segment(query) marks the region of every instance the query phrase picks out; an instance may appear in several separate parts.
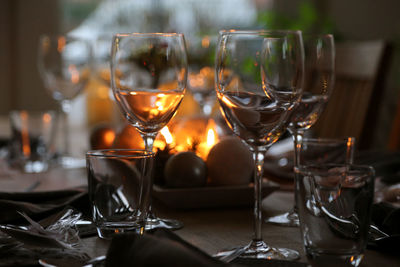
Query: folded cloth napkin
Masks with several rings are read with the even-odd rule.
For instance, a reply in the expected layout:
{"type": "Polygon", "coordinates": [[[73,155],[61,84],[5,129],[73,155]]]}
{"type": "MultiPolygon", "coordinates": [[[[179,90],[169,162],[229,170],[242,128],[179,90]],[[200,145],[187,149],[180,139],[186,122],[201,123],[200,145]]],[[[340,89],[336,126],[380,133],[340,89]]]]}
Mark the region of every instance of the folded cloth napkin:
{"type": "Polygon", "coordinates": [[[298,267],[304,267],[308,264],[301,262],[296,262],[273,260],[247,259],[237,259],[229,264],[218,260],[205,253],[182,239],[174,233],[166,229],[159,228],[150,233],[146,233],[142,236],[135,234],[125,234],[114,237],[109,248],[106,259],[106,266],[114,267],[134,266],[138,267],[143,266],[189,266],[193,267],[214,266],[227,266],[231,267],[250,266],[298,267]]]}
{"type": "Polygon", "coordinates": [[[128,266],[178,266],[190,266],[194,267],[209,266],[224,266],[224,263],[217,260],[188,243],[170,231],[165,229],[155,229],[153,234],[145,234],[141,236],[137,234],[125,234],[114,237],[111,243],[107,254],[106,265],[112,267],[117,266],[121,267],[128,266]]]}
{"type": "Polygon", "coordinates": [[[389,236],[380,238],[379,238],[369,243],[369,248],[379,250],[383,252],[394,253],[398,256],[398,249],[400,242],[400,208],[397,208],[388,203],[382,202],[373,205],[372,210],[372,223],[389,236]]]}
{"type": "Polygon", "coordinates": [[[90,210],[88,197],[87,193],[87,189],[83,187],[73,188],[75,189],[54,191],[42,192],[16,193],[10,193],[0,192],[0,224],[11,223],[16,224],[24,221],[19,212],[21,212],[27,215],[31,218],[37,221],[47,217],[63,209],[68,206],[74,207],[85,216],[88,215],[90,210]]]}

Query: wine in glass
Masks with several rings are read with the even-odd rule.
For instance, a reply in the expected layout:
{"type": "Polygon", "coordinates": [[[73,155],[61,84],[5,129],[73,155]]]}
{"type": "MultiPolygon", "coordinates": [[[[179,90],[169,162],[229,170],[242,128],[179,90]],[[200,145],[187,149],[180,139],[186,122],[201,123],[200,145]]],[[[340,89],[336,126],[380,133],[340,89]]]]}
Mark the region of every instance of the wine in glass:
{"type": "MultiPolygon", "coordinates": [[[[113,37],[111,57],[111,79],[112,89],[116,100],[124,116],[130,124],[138,130],[144,141],[146,150],[152,151],[154,139],[160,130],[169,122],[176,112],[185,94],[187,78],[187,57],[184,36],[178,33],[132,33],[128,34],[117,34],[113,37]]],[[[182,227],[182,222],[170,219],[162,219],[155,217],[150,208],[147,218],[147,228],[163,227],[173,229],[182,227]]]]}
{"type": "Polygon", "coordinates": [[[254,218],[255,222],[254,237],[250,244],[243,247],[221,252],[216,255],[222,258],[240,252],[242,257],[269,259],[282,259],[293,260],[300,256],[296,251],[284,248],[272,248],[263,241],[262,234],[262,213],[261,208],[262,196],[261,192],[264,156],[269,147],[278,140],[281,135],[285,132],[290,114],[301,96],[304,66],[304,55],[301,31],[243,31],[231,30],[220,32],[216,58],[216,85],[217,97],[220,104],[222,113],[228,125],[234,133],[249,146],[254,156],[255,170],[254,185],[255,195],[254,218]]]}
{"type": "Polygon", "coordinates": [[[69,168],[85,166],[85,159],[79,159],[71,157],[70,148],[71,146],[69,133],[68,116],[71,110],[71,102],[78,94],[82,92],[89,80],[90,76],[90,67],[92,55],[91,43],[81,38],[65,35],[42,35],[39,42],[38,63],[39,72],[44,82],[46,88],[54,99],[59,103],[63,116],[64,146],[61,161],[61,166],[69,168]]]}
{"type": "MultiPolygon", "coordinates": [[[[305,54],[305,75],[303,93],[301,100],[290,118],[288,129],[292,136],[294,141],[294,166],[298,167],[299,163],[299,148],[303,138],[305,131],[315,124],[325,107],[332,92],[334,81],[335,55],[334,39],[332,34],[322,34],[320,35],[303,35],[303,39],[305,54]]],[[[266,222],[286,226],[299,226],[299,222],[296,204],[291,211],[272,217],[266,219],[266,222]]]]}

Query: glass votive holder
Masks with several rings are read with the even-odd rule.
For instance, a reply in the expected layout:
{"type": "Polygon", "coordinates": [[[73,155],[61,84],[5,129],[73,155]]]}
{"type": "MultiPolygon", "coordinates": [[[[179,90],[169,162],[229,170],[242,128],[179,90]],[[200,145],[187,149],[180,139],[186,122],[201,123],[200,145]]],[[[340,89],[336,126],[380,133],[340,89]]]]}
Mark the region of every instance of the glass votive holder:
{"type": "Polygon", "coordinates": [[[115,149],[108,149],[104,150],[93,150],[86,153],[86,157],[88,180],[88,189],[93,221],[97,229],[98,237],[106,239],[110,239],[116,234],[133,231],[142,234],[145,228],[146,219],[150,204],[151,182],[154,160],[154,153],[143,150],[115,149]]]}
{"type": "Polygon", "coordinates": [[[11,165],[27,173],[37,173],[46,171],[48,169],[50,160],[54,155],[54,143],[56,124],[56,111],[37,111],[15,110],[10,112],[9,117],[11,129],[11,139],[9,149],[9,156],[11,165]]]}
{"type": "Polygon", "coordinates": [[[369,166],[364,166],[340,164],[321,164],[295,167],[298,212],[303,243],[309,263],[313,266],[358,266],[363,258],[363,253],[366,248],[374,193],[374,169],[369,166]]]}

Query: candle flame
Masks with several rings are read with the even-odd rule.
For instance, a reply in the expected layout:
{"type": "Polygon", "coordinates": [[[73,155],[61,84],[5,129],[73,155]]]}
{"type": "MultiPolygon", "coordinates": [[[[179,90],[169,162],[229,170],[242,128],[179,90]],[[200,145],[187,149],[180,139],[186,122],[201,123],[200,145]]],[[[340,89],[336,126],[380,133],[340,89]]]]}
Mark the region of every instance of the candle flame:
{"type": "Polygon", "coordinates": [[[165,139],[167,144],[172,144],[173,140],[172,134],[170,132],[168,127],[166,126],[162,128],[160,132],[161,132],[161,133],[165,139]]]}
{"type": "Polygon", "coordinates": [[[168,127],[166,126],[165,125],[160,131],[161,134],[165,140],[166,141],[162,140],[156,139],[153,145],[155,149],[156,148],[162,150],[168,145],[172,145],[174,141],[173,137],[168,127]]]}
{"type": "Polygon", "coordinates": [[[215,144],[215,140],[216,138],[215,133],[213,129],[209,129],[207,133],[207,146],[210,148],[214,146],[215,144]]]}

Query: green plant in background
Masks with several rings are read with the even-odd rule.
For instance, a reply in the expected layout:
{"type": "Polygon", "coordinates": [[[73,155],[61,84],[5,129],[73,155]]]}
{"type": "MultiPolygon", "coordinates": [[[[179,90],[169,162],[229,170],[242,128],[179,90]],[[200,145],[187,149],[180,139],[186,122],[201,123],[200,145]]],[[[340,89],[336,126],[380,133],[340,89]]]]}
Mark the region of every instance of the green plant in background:
{"type": "Polygon", "coordinates": [[[259,12],[257,20],[260,26],[267,29],[277,29],[300,30],[307,33],[334,33],[335,29],[333,21],[328,17],[320,13],[313,1],[309,0],[304,0],[299,3],[297,15],[291,16],[282,13],[275,10],[268,10],[259,12]]]}

